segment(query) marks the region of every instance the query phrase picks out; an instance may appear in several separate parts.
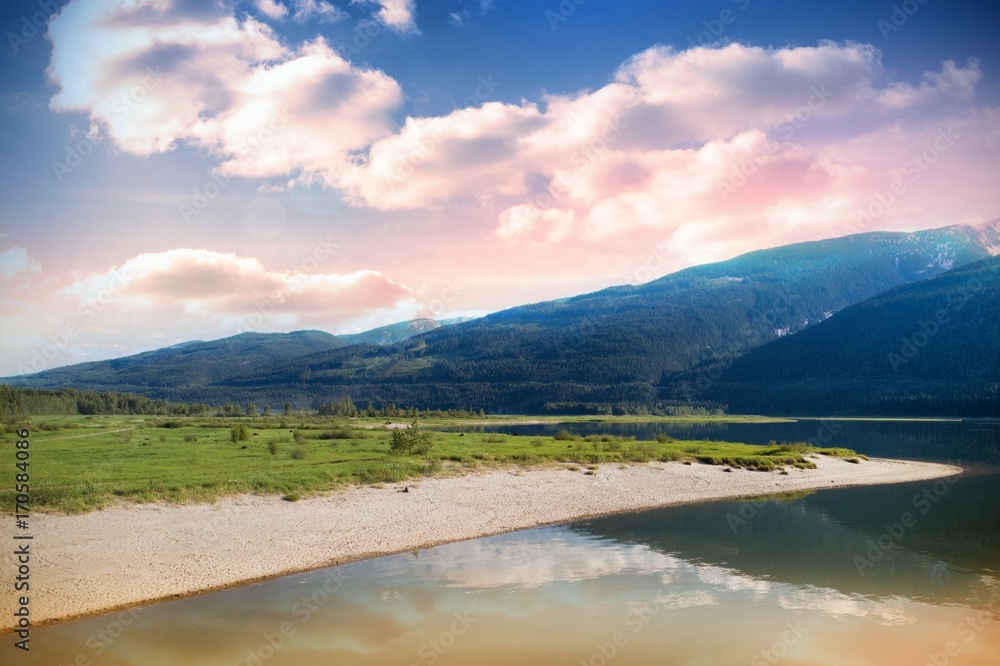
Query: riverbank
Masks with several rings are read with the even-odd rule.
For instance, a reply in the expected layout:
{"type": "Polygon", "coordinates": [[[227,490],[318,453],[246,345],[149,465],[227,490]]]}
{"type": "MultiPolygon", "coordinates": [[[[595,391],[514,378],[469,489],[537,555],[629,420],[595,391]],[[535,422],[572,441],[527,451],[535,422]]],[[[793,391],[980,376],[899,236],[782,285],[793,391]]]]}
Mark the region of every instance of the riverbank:
{"type": "MultiPolygon", "coordinates": [[[[684,503],[816,489],[929,480],[957,473],[960,469],[940,464],[874,459],[855,464],[822,455],[813,470],[790,469],[787,475],[682,463],[605,464],[589,476],[561,465],[529,470],[514,468],[380,486],[355,487],[326,496],[288,503],[276,496],[244,496],[224,499],[214,504],[151,504],[120,506],[83,515],[37,515],[32,517],[31,618],[35,625],[166,599],[187,596],[312,569],[451,542],[595,516],[684,503]]],[[[15,596],[8,594],[0,602],[1,631],[12,628],[15,596]]],[[[0,566],[4,580],[15,579],[13,558],[4,558],[0,566]]]]}

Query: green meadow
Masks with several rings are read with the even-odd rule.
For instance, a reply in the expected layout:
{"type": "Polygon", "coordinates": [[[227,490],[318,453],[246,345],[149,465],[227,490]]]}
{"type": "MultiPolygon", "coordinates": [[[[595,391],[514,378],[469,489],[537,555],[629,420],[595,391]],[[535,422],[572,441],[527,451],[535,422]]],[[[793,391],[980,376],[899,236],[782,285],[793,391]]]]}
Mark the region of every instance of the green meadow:
{"type": "MultiPolygon", "coordinates": [[[[570,473],[598,475],[602,465],[664,461],[718,465],[784,473],[790,468],[814,468],[811,455],[836,455],[856,462],[856,453],[845,449],[816,449],[803,444],[762,446],[702,441],[678,441],[662,435],[652,442],[606,435],[583,437],[561,431],[550,437],[523,436],[476,432],[439,432],[434,427],[475,425],[471,419],[420,420],[417,430],[428,444],[407,449],[405,432],[394,436],[383,419],[310,416],[222,418],[143,416],[55,416],[27,419],[2,425],[4,460],[0,460],[0,499],[5,513],[12,513],[15,505],[15,454],[16,428],[28,428],[31,511],[82,513],[121,503],[174,502],[210,502],[224,496],[245,493],[282,495],[291,502],[301,497],[326,493],[351,485],[395,483],[432,475],[456,474],[505,466],[558,466],[570,473]]],[[[491,420],[517,422],[514,417],[491,420]]],[[[562,418],[563,422],[587,420],[562,418]]]]}

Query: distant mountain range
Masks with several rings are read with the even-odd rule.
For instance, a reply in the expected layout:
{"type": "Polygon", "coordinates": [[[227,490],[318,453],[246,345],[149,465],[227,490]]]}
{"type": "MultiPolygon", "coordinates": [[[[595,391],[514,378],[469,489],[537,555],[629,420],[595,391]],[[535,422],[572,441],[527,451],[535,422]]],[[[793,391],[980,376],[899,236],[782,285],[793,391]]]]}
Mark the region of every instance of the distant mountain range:
{"type": "Polygon", "coordinates": [[[376,345],[396,343],[425,332],[468,319],[452,319],[439,322],[431,319],[418,319],[386,326],[360,333],[337,336],[319,330],[306,330],[287,333],[261,333],[249,332],[209,342],[197,340],[117,359],[77,364],[35,374],[2,380],[13,385],[41,388],[96,387],[110,391],[112,386],[182,388],[215,385],[230,377],[310,354],[361,343],[376,345]]]}
{"type": "MultiPolygon", "coordinates": [[[[868,233],[747,253],[728,261],[689,268],[642,285],[614,287],[587,295],[524,306],[444,327],[427,319],[406,322],[356,335],[335,337],[315,330],[286,334],[246,334],[218,341],[193,343],[115,360],[78,365],[6,380],[13,385],[126,391],[183,401],[290,401],[313,405],[350,395],[354,401],[442,407],[470,407],[513,412],[655,409],[669,403],[727,404],[737,411],[786,412],[791,409],[880,413],[918,404],[923,408],[984,410],[984,404],[966,402],[972,393],[987,390],[999,373],[979,351],[968,353],[977,363],[952,377],[944,399],[905,403],[910,386],[924,392],[947,388],[924,368],[942,354],[945,340],[962,340],[951,356],[965,358],[961,346],[972,344],[972,337],[953,338],[958,332],[987,326],[991,303],[954,312],[954,323],[917,357],[887,375],[856,376],[873,402],[854,403],[819,400],[824,386],[850,391],[851,370],[835,378],[817,375],[815,402],[795,402],[802,395],[786,387],[813,377],[796,374],[836,352],[857,359],[858,335],[848,335],[857,312],[898,321],[898,330],[884,321],[873,335],[897,336],[906,329],[909,312],[878,305],[877,296],[897,293],[918,312],[926,299],[919,290],[942,274],[963,276],[956,269],[1000,253],[1000,220],[977,226],[956,226],[911,233],[868,233]],[[978,384],[964,392],[955,389],[974,375],[978,384]],[[809,342],[822,333],[825,347],[809,342]],[[874,400],[875,394],[899,398],[874,400]]],[[[991,284],[973,296],[976,304],[993,292],[991,284]]]]}

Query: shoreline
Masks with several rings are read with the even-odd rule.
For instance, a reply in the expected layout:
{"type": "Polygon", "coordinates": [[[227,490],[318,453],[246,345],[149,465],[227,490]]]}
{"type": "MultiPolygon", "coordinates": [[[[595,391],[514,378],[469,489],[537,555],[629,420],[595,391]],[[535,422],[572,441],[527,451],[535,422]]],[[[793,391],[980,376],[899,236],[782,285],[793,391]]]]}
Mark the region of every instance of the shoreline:
{"type": "MultiPolygon", "coordinates": [[[[798,491],[931,480],[960,473],[962,469],[942,464],[872,458],[857,465],[822,455],[815,470],[790,469],[788,475],[682,463],[604,464],[593,477],[560,466],[537,469],[507,468],[450,477],[434,477],[379,487],[364,486],[290,503],[276,496],[242,496],[226,498],[213,504],[120,506],[81,515],[40,514],[33,517],[31,604],[33,627],[236,587],[301,572],[460,541],[589,518],[697,502],[736,499],[798,491]]],[[[0,600],[0,633],[11,632],[15,598],[11,593],[0,600]]],[[[5,579],[14,580],[13,559],[5,558],[0,568],[5,579]]]]}

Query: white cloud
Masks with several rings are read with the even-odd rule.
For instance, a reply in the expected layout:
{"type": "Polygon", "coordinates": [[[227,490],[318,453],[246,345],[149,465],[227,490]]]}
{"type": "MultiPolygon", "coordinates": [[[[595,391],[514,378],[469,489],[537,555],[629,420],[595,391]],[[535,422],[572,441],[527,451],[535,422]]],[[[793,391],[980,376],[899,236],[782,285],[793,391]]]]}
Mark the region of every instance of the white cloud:
{"type": "MultiPolygon", "coordinates": [[[[321,38],[298,45],[282,44],[268,26],[251,18],[183,13],[168,0],[135,0],[141,11],[97,0],[73,0],[48,30],[54,46],[49,75],[61,88],[50,104],[57,110],[87,110],[123,150],[144,156],[185,143],[209,150],[229,175],[329,186],[355,206],[387,211],[434,210],[500,239],[567,246],[601,243],[610,251],[673,239],[678,248],[668,267],[719,259],[750,249],[853,232],[849,225],[874,192],[886,189],[942,128],[953,127],[984,140],[957,143],[877,226],[883,228],[911,227],[921,212],[942,210],[942,195],[958,189],[992,191],[982,182],[995,160],[1000,121],[998,110],[975,106],[975,90],[983,75],[978,62],[946,63],[916,82],[900,80],[882,67],[880,52],[869,45],[824,43],[812,47],[766,48],[737,44],[679,52],[659,45],[627,59],[602,88],[512,103],[488,101],[496,91],[471,96],[479,104],[434,117],[407,118],[400,127],[393,116],[403,102],[400,86],[384,72],[355,67],[321,38]]],[[[413,25],[413,2],[358,2],[378,5],[379,21],[401,30],[413,25]]],[[[970,206],[954,213],[964,219],[993,213],[970,206]]],[[[289,14],[323,4],[287,2],[289,14]]],[[[985,209],[986,194],[966,198],[985,209]]]]}
{"type": "Polygon", "coordinates": [[[257,0],[256,3],[257,9],[267,16],[272,19],[279,19],[288,15],[288,7],[276,0],[257,0]]]}
{"type": "Polygon", "coordinates": [[[11,247],[10,249],[0,252],[0,280],[9,281],[18,276],[22,277],[26,274],[33,274],[41,272],[41,264],[37,261],[30,258],[26,249],[21,247],[11,247]]]}
{"type": "Polygon", "coordinates": [[[303,22],[314,21],[323,24],[336,22],[347,18],[348,14],[325,0],[295,0],[295,11],[293,15],[293,19],[298,22],[303,22]]]}
{"type": "Polygon", "coordinates": [[[396,320],[397,313],[415,311],[420,308],[409,289],[393,281],[378,271],[362,270],[347,274],[336,274],[307,272],[302,268],[280,271],[267,268],[258,259],[202,249],[181,248],[158,253],[141,254],[107,270],[76,281],[60,291],[84,304],[100,303],[114,310],[117,316],[126,316],[141,313],[144,321],[185,318],[192,322],[214,322],[224,329],[272,329],[291,326],[316,325],[329,329],[352,325],[355,320],[396,320]]]}
{"type": "Polygon", "coordinates": [[[222,160],[225,172],[252,177],[287,176],[318,173],[333,182],[352,154],[392,131],[391,113],[403,102],[399,84],[381,72],[353,67],[320,38],[291,49],[282,45],[268,26],[248,17],[184,14],[170,1],[140,0],[128,5],[97,0],[73,0],[51,24],[48,33],[54,47],[48,75],[60,88],[49,104],[57,111],[80,110],[89,112],[122,150],[139,155],[167,151],[183,142],[209,149],[222,160]]]}
{"type": "MultiPolygon", "coordinates": [[[[954,119],[954,101],[970,104],[982,73],[976,60],[960,66],[947,62],[916,85],[892,79],[882,68],[879,51],[864,45],[823,43],[815,47],[771,49],[739,45],[679,52],[657,46],[627,60],[608,84],[596,90],[545,98],[545,105],[487,103],[434,118],[410,118],[397,133],[374,143],[366,156],[337,183],[357,203],[386,210],[427,208],[465,201],[496,210],[495,235],[501,238],[565,244],[631,238],[672,238],[678,247],[677,265],[721,259],[748,249],[842,234],[875,189],[887,187],[915,150],[923,150],[939,128],[954,119]]],[[[979,109],[961,121],[970,135],[993,136],[1000,127],[994,112],[979,109]]],[[[966,163],[995,148],[970,144],[955,149],[966,163]]],[[[913,205],[896,208],[881,228],[911,213],[924,188],[913,188],[913,205]]]]}
{"type": "Polygon", "coordinates": [[[376,5],[380,8],[375,14],[377,19],[386,26],[399,32],[413,32],[417,31],[414,15],[415,11],[415,0],[351,0],[351,4],[371,4],[376,5]]]}

